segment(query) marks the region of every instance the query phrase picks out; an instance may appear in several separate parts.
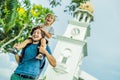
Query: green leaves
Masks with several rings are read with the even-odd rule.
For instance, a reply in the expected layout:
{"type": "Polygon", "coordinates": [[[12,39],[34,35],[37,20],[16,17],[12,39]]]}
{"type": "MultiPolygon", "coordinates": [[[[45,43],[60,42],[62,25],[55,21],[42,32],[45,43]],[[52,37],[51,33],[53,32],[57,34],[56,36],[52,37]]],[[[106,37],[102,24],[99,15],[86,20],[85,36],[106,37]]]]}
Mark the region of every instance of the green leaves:
{"type": "MultiPolygon", "coordinates": [[[[77,7],[80,6],[80,3],[83,3],[90,0],[71,0],[71,3],[65,7],[64,13],[65,12],[69,12],[70,14],[74,12],[77,7]]],[[[52,8],[58,6],[58,5],[61,6],[62,4],[61,5],[62,0],[50,0],[50,4],[52,8]]],[[[65,0],[63,0],[63,1],[64,1],[65,0]]]]}
{"type": "Polygon", "coordinates": [[[55,7],[59,5],[61,6],[61,2],[62,0],[57,1],[59,0],[52,0],[51,2],[50,0],[50,5],[53,7],[55,7]]]}
{"type": "Polygon", "coordinates": [[[66,6],[66,9],[63,11],[68,12],[70,12],[71,13],[75,11],[75,9],[79,7],[80,5],[80,3],[82,3],[86,1],[87,0],[72,0],[70,4],[71,5],[66,6]]]}
{"type": "Polygon", "coordinates": [[[32,20],[33,20],[35,24],[44,23],[44,17],[47,15],[45,14],[52,13],[53,13],[50,9],[42,7],[42,5],[36,5],[34,4],[30,12],[31,12],[32,16],[33,16],[32,20]]]}
{"type": "Polygon", "coordinates": [[[37,25],[43,23],[44,23],[44,19],[46,15],[46,14],[50,13],[54,13],[48,8],[45,8],[41,5],[31,5],[30,0],[22,0],[22,2],[19,2],[19,0],[1,0],[0,3],[1,4],[0,7],[0,48],[4,48],[5,52],[6,51],[8,50],[6,49],[11,47],[16,43],[21,42],[27,38],[28,37],[29,37],[31,29],[35,26],[33,25],[37,25]]]}
{"type": "Polygon", "coordinates": [[[12,10],[13,11],[16,9],[18,1],[16,0],[6,0],[6,6],[8,10],[12,10]]]}
{"type": "Polygon", "coordinates": [[[3,29],[5,33],[8,33],[10,29],[14,27],[15,23],[16,15],[17,3],[18,3],[17,0],[14,0],[10,1],[12,0],[7,0],[5,6],[4,5],[5,10],[4,8],[5,18],[2,20],[4,20],[4,24],[6,25],[3,25],[3,29]],[[6,23],[8,24],[5,24],[6,23]]]}

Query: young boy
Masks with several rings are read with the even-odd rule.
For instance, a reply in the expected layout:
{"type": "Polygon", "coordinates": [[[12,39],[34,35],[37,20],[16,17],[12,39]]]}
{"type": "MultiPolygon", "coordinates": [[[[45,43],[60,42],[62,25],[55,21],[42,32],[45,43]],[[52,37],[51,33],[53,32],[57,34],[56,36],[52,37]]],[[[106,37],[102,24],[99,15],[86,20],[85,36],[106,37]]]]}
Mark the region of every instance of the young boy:
{"type": "MultiPolygon", "coordinates": [[[[52,37],[53,33],[54,35],[54,30],[52,26],[50,26],[54,23],[55,19],[55,16],[52,14],[47,14],[47,16],[45,18],[45,23],[44,24],[39,26],[40,29],[45,33],[45,37],[47,40],[52,37]]],[[[17,48],[17,50],[19,50],[25,47],[27,44],[32,43],[32,40],[30,39],[26,39],[26,40],[19,44],[15,44],[20,46],[15,48],[17,48]]],[[[48,45],[49,44],[45,45],[44,46],[45,40],[41,40],[43,44],[40,46],[43,46],[45,49],[47,47],[49,49],[47,49],[50,54],[51,52],[51,51],[48,45]]],[[[35,57],[38,59],[42,59],[42,55],[40,54],[35,57]]]]}

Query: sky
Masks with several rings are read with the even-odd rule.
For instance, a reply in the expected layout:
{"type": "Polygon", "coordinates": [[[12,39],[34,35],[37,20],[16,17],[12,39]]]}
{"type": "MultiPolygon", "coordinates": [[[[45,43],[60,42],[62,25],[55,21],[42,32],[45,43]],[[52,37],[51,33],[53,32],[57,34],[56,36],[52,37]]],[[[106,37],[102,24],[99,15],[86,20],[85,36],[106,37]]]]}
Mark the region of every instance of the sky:
{"type": "MultiPolygon", "coordinates": [[[[120,18],[120,4],[119,6],[120,0],[91,0],[91,2],[94,6],[94,20],[91,24],[91,36],[87,38],[88,50],[88,56],[83,59],[83,63],[81,67],[81,69],[85,71],[91,75],[95,77],[99,80],[119,80],[120,78],[120,63],[119,65],[120,57],[120,18]]],[[[67,5],[68,4],[70,0],[62,0],[62,5],[52,9],[55,13],[57,16],[57,18],[54,24],[53,25],[55,30],[55,34],[58,35],[62,35],[65,31],[67,27],[68,23],[68,20],[71,20],[72,18],[68,13],[64,13],[63,11],[66,4],[67,5]]],[[[13,55],[1,54],[0,55],[0,80],[9,80],[9,78],[11,74],[17,65],[15,64],[13,55]],[[4,74],[7,72],[9,74],[4,74]]],[[[37,3],[49,8],[49,4],[48,4],[47,0],[31,0],[32,3],[37,3]]],[[[57,40],[52,39],[50,45],[52,50],[54,50],[57,40]]]]}
{"type": "Polygon", "coordinates": [[[120,8],[119,9],[120,5],[119,6],[120,1],[118,0],[91,0],[91,1],[94,5],[95,12],[94,13],[94,21],[91,25],[91,35],[88,39],[87,41],[88,43],[88,55],[85,59],[82,67],[84,70],[92,75],[93,75],[100,80],[119,80],[120,78],[120,64],[118,62],[120,59],[120,26],[120,8]]]}

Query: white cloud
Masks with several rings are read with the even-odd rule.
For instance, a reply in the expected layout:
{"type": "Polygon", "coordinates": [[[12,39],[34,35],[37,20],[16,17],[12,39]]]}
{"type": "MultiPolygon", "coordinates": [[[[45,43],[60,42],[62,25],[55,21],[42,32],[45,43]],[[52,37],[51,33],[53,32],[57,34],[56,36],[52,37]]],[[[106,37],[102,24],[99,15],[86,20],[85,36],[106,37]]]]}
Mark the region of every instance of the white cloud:
{"type": "Polygon", "coordinates": [[[0,69],[0,80],[10,80],[10,77],[12,74],[17,65],[16,62],[10,61],[10,59],[9,54],[1,53],[0,51],[0,66],[1,64],[0,69]]]}

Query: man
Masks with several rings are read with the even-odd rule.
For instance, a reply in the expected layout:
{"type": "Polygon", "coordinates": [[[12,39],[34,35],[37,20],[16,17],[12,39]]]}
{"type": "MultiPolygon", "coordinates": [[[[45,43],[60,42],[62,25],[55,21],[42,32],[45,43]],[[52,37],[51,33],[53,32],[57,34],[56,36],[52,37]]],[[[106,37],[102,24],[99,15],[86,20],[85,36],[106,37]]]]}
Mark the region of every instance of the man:
{"type": "MultiPolygon", "coordinates": [[[[22,50],[21,55],[19,55],[14,52],[15,54],[15,58],[18,64],[17,68],[16,69],[12,75],[11,78],[11,80],[36,80],[40,74],[41,70],[41,67],[43,67],[43,64],[45,59],[39,60],[41,59],[36,59],[36,55],[38,55],[38,53],[42,53],[44,55],[44,59],[46,57],[49,62],[51,65],[51,66],[55,67],[56,65],[56,61],[54,57],[43,47],[41,45],[39,48],[40,41],[44,36],[42,35],[43,33],[40,29],[39,27],[34,27],[36,28],[33,28],[31,33],[33,42],[26,47],[22,50]]],[[[19,47],[19,45],[15,45],[14,47],[19,47]]],[[[44,44],[46,42],[44,42],[45,40],[43,39],[44,44]]]]}

